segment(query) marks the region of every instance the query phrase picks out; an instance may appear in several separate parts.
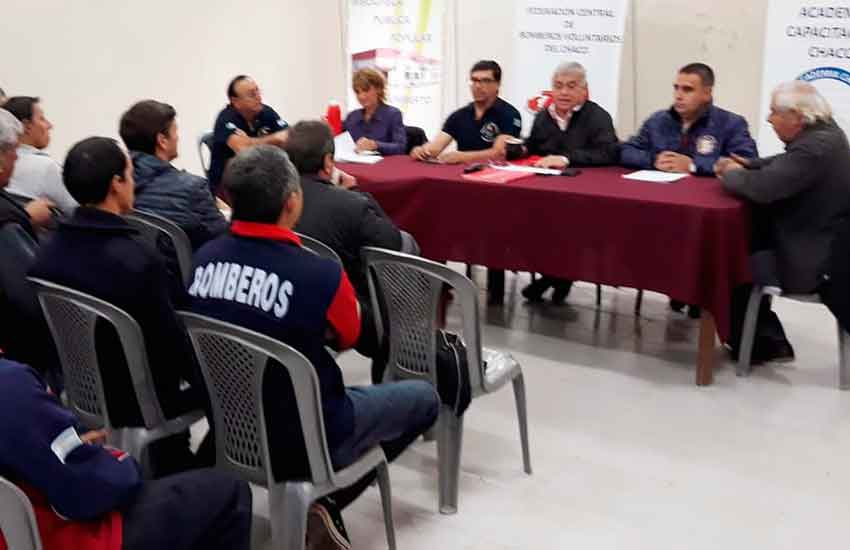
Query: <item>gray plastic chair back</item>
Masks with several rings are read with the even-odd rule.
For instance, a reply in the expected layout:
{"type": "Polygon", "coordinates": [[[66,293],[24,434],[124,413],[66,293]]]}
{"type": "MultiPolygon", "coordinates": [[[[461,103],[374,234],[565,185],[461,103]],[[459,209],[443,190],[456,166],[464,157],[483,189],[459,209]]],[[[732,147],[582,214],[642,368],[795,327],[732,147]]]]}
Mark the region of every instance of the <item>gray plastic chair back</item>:
{"type": "Polygon", "coordinates": [[[275,483],[272,473],[264,410],[262,383],[266,368],[285,368],[291,379],[303,433],[313,484],[322,485],[335,479],[325,436],[318,379],[310,361],[294,348],[261,334],[231,324],[188,312],[179,312],[187,328],[198,358],[209,392],[214,418],[217,464],[254,483],[269,487],[275,483]],[[275,359],[279,365],[270,362],[275,359]]]}
{"type": "Polygon", "coordinates": [[[188,237],[181,227],[166,218],[150,212],[139,210],[133,210],[133,212],[125,216],[126,220],[139,231],[144,239],[157,250],[161,250],[159,243],[160,238],[165,238],[174,254],[180,270],[180,274],[184,283],[188,284],[191,278],[193,261],[193,256],[191,243],[188,237]]]}
{"type": "Polygon", "coordinates": [[[0,531],[5,539],[7,547],[11,550],[41,550],[42,546],[33,509],[28,497],[16,486],[5,478],[0,477],[0,531]]]}
{"type": "Polygon", "coordinates": [[[95,330],[98,319],[108,323],[116,330],[125,357],[145,427],[152,430],[166,421],[155,391],[147,357],[143,334],[137,322],[124,311],[104,301],[84,293],[40,279],[29,277],[30,281],[35,285],[38,298],[57,348],[65,380],[65,387],[71,409],[86,426],[112,428],[109,417],[96,349],[95,330]]]}
{"type": "Polygon", "coordinates": [[[204,171],[206,177],[209,179],[209,172],[211,161],[211,157],[213,146],[214,132],[207,132],[199,135],[197,146],[201,166],[204,171]]]}
{"type": "Polygon", "coordinates": [[[387,333],[389,339],[387,375],[404,378],[426,378],[436,382],[436,334],[440,301],[444,283],[453,289],[462,314],[462,335],[466,345],[471,387],[474,393],[484,388],[484,366],[481,360],[481,344],[479,320],[478,289],[470,279],[442,264],[416,256],[372,247],[364,247],[361,252],[366,263],[373,311],[382,311],[383,315],[374,314],[379,335],[385,334],[382,318],[388,322],[387,333]],[[383,312],[380,304],[386,305],[383,312]]]}
{"type": "Polygon", "coordinates": [[[329,259],[334,260],[337,264],[342,265],[342,261],[336,252],[331,247],[320,241],[304,234],[296,232],[301,241],[303,247],[318,256],[329,259]]]}

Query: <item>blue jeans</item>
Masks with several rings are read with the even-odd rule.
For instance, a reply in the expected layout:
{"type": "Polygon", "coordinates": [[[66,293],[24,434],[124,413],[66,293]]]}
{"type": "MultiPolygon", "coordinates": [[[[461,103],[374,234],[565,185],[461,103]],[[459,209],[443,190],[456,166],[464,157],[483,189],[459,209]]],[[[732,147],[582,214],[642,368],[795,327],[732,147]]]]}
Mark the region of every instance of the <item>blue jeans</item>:
{"type": "MultiPolygon", "coordinates": [[[[354,431],[344,443],[331,450],[331,457],[334,468],[339,469],[349,465],[374,446],[380,444],[388,461],[392,461],[398,456],[420,435],[430,428],[437,418],[439,410],[439,398],[431,383],[419,380],[412,380],[361,387],[350,387],[345,390],[354,406],[354,431]]],[[[375,479],[374,470],[350,486],[333,493],[330,498],[339,509],[343,509],[356,499],[375,479]]]]}
{"type": "Polygon", "coordinates": [[[366,386],[346,388],[346,392],[353,405],[354,413],[354,431],[340,446],[331,450],[331,456],[334,467],[338,469],[349,465],[370,449],[379,444],[383,447],[388,460],[392,461],[413,441],[433,425],[439,413],[439,398],[434,388],[430,383],[420,380],[410,380],[366,386]]]}

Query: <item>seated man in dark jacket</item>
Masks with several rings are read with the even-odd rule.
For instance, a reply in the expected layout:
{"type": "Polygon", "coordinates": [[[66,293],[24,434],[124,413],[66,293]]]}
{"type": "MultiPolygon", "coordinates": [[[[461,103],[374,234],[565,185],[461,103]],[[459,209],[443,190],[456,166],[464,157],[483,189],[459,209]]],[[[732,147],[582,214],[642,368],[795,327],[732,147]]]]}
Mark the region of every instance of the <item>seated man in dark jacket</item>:
{"type": "Polygon", "coordinates": [[[186,232],[194,249],[227,230],[227,222],[217,207],[206,179],[175,168],[171,163],[178,155],[178,130],[175,110],[169,105],[151,99],[135,103],[122,117],[120,124],[120,134],[130,152],[134,168],[135,190],[135,208],[152,212],[172,221],[178,225],[186,232]]]}
{"type": "Polygon", "coordinates": [[[319,121],[301,121],[292,128],[285,148],[301,176],[301,184],[304,196],[304,209],[295,230],[320,241],[332,248],[339,256],[357,294],[362,316],[361,337],[356,350],[368,357],[375,357],[377,342],[365,268],[361,260],[360,249],[367,246],[379,247],[414,254],[419,254],[419,247],[412,236],[398,228],[369,194],[334,186],[331,181],[334,170],[334,146],[333,137],[327,125],[319,121]]]}
{"type": "MultiPolygon", "coordinates": [[[[766,158],[750,160],[738,157],[720,159],[714,168],[728,192],[747,199],[755,205],[751,244],[755,282],[761,285],[779,286],[785,293],[804,294],[819,292],[827,306],[836,294],[846,293],[848,280],[833,280],[829,277],[831,248],[842,225],[850,215],[850,145],[845,134],[832,118],[832,112],[828,103],[810,83],[795,81],[780,85],[773,93],[769,120],[780,140],[786,144],[784,153],[766,158]]],[[[770,300],[765,296],[759,312],[752,356],[753,363],[794,359],[794,354],[778,318],[771,308],[770,300]]],[[[733,292],[730,346],[733,358],[737,359],[745,314],[751,285],[744,285],[733,292]]],[[[840,320],[845,312],[837,311],[840,320]]]]}
{"type": "MultiPolygon", "coordinates": [[[[670,172],[688,173],[699,176],[714,176],[714,163],[721,157],[734,154],[746,158],[758,157],[756,145],[749,133],[747,122],[743,117],[715,106],[713,102],[714,72],[709,66],[702,63],[692,63],[680,68],[674,83],[674,104],[669,109],[656,112],[645,121],[638,133],[622,145],[621,162],[624,166],[642,169],[654,169],[670,172]]],[[[680,312],[685,304],[676,300],[670,300],[671,308],[680,312]]],[[[698,307],[691,305],[689,315],[693,318],[699,318],[701,313],[698,307]]]]}
{"type": "MultiPolygon", "coordinates": [[[[298,236],[292,231],[305,205],[297,172],[283,151],[271,145],[261,145],[241,151],[229,164],[222,181],[233,203],[233,222],[229,234],[208,243],[195,254],[195,275],[188,290],[192,311],[252,330],[289,344],[311,361],[321,387],[321,405],[331,460],[337,469],[351,464],[367,450],[380,444],[390,462],[435,421],[439,404],[433,386],[421,379],[362,387],[345,387],[341,370],[324,346],[331,339],[341,350],[353,346],[360,332],[359,309],[354,291],[344,270],[332,260],[319,257],[302,248],[298,236]]],[[[292,401],[288,374],[278,367],[266,372],[264,387],[272,470],[277,479],[299,479],[304,473],[303,441],[292,401]]],[[[332,500],[323,500],[311,509],[311,517],[321,520],[308,522],[308,536],[315,545],[317,540],[336,540],[339,544],[317,548],[349,549],[338,511],[354,500],[375,477],[372,472],[354,486],[334,493],[332,500]]]]}
{"type": "MultiPolygon", "coordinates": [[[[98,297],[125,311],[138,322],[144,336],[155,387],[166,416],[173,417],[192,409],[205,407],[206,397],[193,351],[184,327],[175,314],[171,299],[180,289],[173,289],[160,255],[137,237],[138,233],[121,216],[133,208],[134,188],[131,162],[115,141],[107,138],[93,137],[79,142],[69,151],[64,165],[63,180],[70,193],[80,204],[71,218],[61,223],[50,241],[40,249],[31,275],[98,297]],[[188,381],[192,387],[185,391],[181,390],[181,381],[188,381]]],[[[99,324],[96,329],[97,345],[110,415],[116,426],[139,426],[142,418],[117,335],[110,325],[99,324]]],[[[153,444],[152,452],[157,474],[186,468],[200,464],[188,451],[188,433],[153,444]]],[[[208,441],[204,449],[211,451],[208,441]]]]}
{"type": "MultiPolygon", "coordinates": [[[[0,475],[18,486],[32,503],[43,549],[158,550],[162,549],[191,550],[199,548],[249,550],[251,522],[251,493],[247,483],[215,470],[201,470],[152,481],[142,481],[137,462],[123,452],[102,446],[105,432],[85,432],[72,413],[63,407],[34,370],[22,364],[0,359],[0,469],[0,475]]],[[[0,550],[6,550],[6,543],[0,533],[0,550]]]]}
{"type": "MultiPolygon", "coordinates": [[[[619,143],[610,114],[596,103],[589,101],[586,71],[582,65],[576,62],[565,62],[557,67],[552,78],[552,103],[536,115],[526,146],[528,154],[543,157],[534,165],[546,168],[564,169],[570,166],[598,166],[619,164],[619,143]]],[[[542,301],[542,295],[550,286],[554,287],[552,302],[559,305],[564,303],[573,281],[544,276],[523,289],[522,295],[532,302],[542,301]]]]}

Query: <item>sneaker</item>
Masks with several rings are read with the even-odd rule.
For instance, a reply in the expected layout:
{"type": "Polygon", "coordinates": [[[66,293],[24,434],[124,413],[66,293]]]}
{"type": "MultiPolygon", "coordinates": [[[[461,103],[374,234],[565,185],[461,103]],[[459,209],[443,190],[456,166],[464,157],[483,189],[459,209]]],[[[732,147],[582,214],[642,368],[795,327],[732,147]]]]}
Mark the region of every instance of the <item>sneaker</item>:
{"type": "Polygon", "coordinates": [[[339,510],[333,501],[327,497],[314,502],[308,513],[307,525],[306,550],[351,550],[351,544],[339,510]]]}
{"type": "Polygon", "coordinates": [[[687,314],[689,318],[694,319],[699,319],[701,316],[701,308],[698,306],[693,305],[689,305],[688,308],[688,312],[687,314]]]}
{"type": "Polygon", "coordinates": [[[559,280],[553,285],[554,289],[551,297],[551,301],[554,306],[564,306],[566,302],[566,299],[571,289],[572,282],[570,281],[559,280]]]}
{"type": "Polygon", "coordinates": [[[685,303],[678,300],[670,299],[669,302],[669,306],[671,310],[680,313],[682,312],[686,304],[685,303]]]}

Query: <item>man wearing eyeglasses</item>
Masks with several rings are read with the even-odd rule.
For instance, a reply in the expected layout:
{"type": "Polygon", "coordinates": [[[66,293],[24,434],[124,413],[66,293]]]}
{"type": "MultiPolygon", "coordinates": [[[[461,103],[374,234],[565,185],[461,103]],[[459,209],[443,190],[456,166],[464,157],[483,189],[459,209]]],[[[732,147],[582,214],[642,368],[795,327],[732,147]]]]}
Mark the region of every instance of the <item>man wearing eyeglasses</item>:
{"type": "Polygon", "coordinates": [[[215,191],[218,186],[227,163],[235,154],[245,148],[261,144],[269,144],[281,147],[286,143],[289,125],[270,107],[262,102],[262,96],[258,85],[250,76],[238,75],[232,79],[227,88],[229,103],[220,113],[215,121],[213,144],[211,153],[209,177],[211,188],[215,191]]]}
{"type": "Polygon", "coordinates": [[[506,142],[511,137],[519,137],[522,123],[520,113],[511,105],[499,97],[501,77],[501,67],[493,60],[484,60],[476,63],[471,70],[469,80],[473,101],[450,115],[446,121],[442,130],[433,140],[412,150],[411,157],[421,161],[433,159],[452,164],[500,159],[505,158],[506,142]],[[457,151],[443,152],[453,141],[457,142],[457,151]]]}

